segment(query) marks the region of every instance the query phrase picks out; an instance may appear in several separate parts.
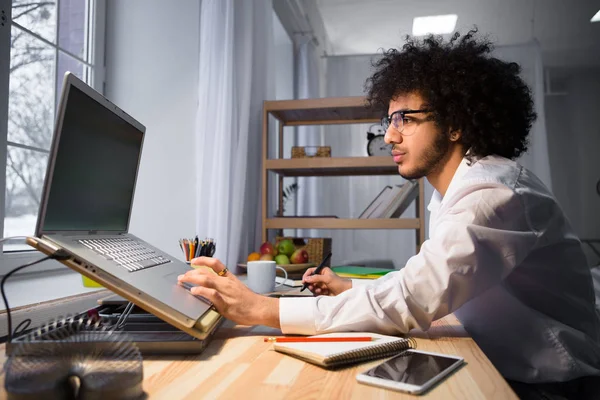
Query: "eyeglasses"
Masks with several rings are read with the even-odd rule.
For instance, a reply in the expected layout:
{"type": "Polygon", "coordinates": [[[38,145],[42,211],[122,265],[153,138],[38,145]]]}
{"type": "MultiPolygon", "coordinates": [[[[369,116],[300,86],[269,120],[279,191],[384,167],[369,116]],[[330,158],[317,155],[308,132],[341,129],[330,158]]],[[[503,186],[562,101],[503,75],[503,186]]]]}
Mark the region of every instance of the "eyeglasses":
{"type": "MultiPolygon", "coordinates": [[[[428,109],[422,109],[420,110],[401,110],[393,112],[391,115],[383,117],[381,123],[385,133],[387,131],[390,125],[391,125],[399,132],[404,136],[408,136],[412,135],[416,131],[412,130],[409,132],[404,132],[405,125],[405,115],[410,114],[432,112],[428,109]]],[[[426,120],[431,120],[430,118],[426,120]]]]}

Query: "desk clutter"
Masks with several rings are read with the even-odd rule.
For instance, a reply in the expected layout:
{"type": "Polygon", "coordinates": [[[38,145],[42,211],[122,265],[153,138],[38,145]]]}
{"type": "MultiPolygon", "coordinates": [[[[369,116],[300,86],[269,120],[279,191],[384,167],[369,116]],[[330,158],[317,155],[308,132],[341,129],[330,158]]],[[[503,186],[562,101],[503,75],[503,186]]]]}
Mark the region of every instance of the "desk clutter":
{"type": "Polygon", "coordinates": [[[127,334],[113,334],[115,325],[106,324],[93,313],[85,313],[81,315],[54,320],[8,343],[6,349],[8,357],[4,367],[5,373],[5,388],[9,399],[29,399],[98,398],[139,399],[144,394],[142,386],[143,378],[142,356],[137,346],[127,334]]]}
{"type": "Polygon", "coordinates": [[[207,238],[203,240],[199,240],[198,235],[193,238],[183,238],[179,240],[179,244],[184,256],[186,262],[190,262],[194,258],[204,256],[209,257],[213,257],[216,250],[216,244],[213,238],[207,238]]]}
{"type": "Polygon", "coordinates": [[[142,387],[143,376],[142,357],[149,355],[180,355],[200,354],[206,347],[222,321],[215,323],[208,337],[200,341],[129,302],[120,296],[113,295],[99,301],[98,306],[71,317],[62,318],[25,331],[6,344],[5,387],[9,399],[53,399],[78,398],[139,399],[144,393],[142,387]],[[77,387],[73,386],[71,377],[77,377],[80,383],[77,387]]]}
{"type": "Polygon", "coordinates": [[[139,399],[144,394],[142,389],[143,373],[142,356],[200,354],[210,342],[222,320],[214,324],[208,337],[202,341],[176,328],[117,295],[99,300],[99,305],[74,316],[58,319],[23,332],[6,344],[5,387],[9,399],[51,399],[78,398],[139,399]],[[78,387],[73,386],[71,377],[77,377],[80,383],[78,387]]]}
{"type": "MultiPolygon", "coordinates": [[[[209,338],[200,340],[178,329],[154,315],[149,313],[118,295],[112,295],[98,301],[99,305],[91,309],[83,311],[71,319],[78,321],[82,320],[89,324],[97,324],[93,338],[96,346],[109,347],[113,341],[122,341],[126,339],[136,346],[141,355],[176,354],[200,354],[222,321],[221,319],[212,327],[209,338]]],[[[79,331],[65,330],[60,327],[66,324],[48,324],[44,326],[36,328],[14,338],[11,343],[7,343],[7,354],[23,354],[37,348],[48,348],[57,343],[57,333],[61,334],[63,338],[69,336],[69,340],[77,338],[79,331]],[[69,332],[75,333],[65,336],[69,332]]]]}

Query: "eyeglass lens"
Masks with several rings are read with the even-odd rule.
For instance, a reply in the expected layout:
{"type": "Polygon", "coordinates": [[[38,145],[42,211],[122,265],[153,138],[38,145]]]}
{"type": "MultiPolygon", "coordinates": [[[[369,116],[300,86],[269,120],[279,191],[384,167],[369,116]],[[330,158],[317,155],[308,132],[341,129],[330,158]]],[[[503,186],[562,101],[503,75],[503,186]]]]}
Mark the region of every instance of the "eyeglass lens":
{"type": "Polygon", "coordinates": [[[385,132],[386,131],[387,131],[390,125],[390,118],[391,120],[391,125],[400,132],[402,132],[403,128],[403,121],[404,117],[403,113],[399,112],[397,112],[392,114],[391,118],[387,117],[387,116],[382,118],[382,126],[385,132]]]}

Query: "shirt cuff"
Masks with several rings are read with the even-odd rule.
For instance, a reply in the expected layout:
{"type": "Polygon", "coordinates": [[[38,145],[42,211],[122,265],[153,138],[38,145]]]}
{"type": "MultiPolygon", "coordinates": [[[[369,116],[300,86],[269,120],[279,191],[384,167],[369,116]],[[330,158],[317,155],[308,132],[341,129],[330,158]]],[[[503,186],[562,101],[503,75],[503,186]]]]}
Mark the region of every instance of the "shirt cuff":
{"type": "Polygon", "coordinates": [[[317,298],[313,297],[309,297],[305,298],[279,298],[279,317],[281,330],[283,334],[290,334],[313,335],[316,333],[314,311],[316,307],[317,298]]]}

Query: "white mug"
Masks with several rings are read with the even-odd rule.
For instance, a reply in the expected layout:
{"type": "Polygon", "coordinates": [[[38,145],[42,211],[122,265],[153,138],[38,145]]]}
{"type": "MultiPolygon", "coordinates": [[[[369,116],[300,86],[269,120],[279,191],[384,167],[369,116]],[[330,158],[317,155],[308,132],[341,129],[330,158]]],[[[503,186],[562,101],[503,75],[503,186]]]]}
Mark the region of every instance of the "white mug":
{"type": "Polygon", "coordinates": [[[247,284],[250,289],[256,293],[263,294],[273,292],[275,288],[281,286],[283,282],[276,284],[275,280],[276,276],[276,268],[281,269],[284,273],[286,281],[288,276],[285,269],[276,265],[275,261],[262,261],[251,261],[247,262],[247,284]]]}

